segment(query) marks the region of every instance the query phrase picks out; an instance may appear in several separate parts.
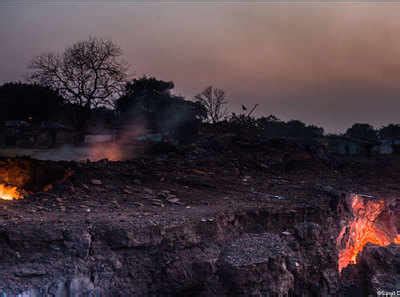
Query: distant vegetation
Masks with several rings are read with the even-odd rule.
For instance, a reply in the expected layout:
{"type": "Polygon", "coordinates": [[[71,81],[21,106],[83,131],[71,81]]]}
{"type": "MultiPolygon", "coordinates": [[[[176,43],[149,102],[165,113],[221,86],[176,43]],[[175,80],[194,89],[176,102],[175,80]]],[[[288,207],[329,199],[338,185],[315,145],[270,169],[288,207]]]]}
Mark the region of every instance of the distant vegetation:
{"type": "Polygon", "coordinates": [[[203,106],[205,110],[206,114],[205,119],[209,122],[214,124],[224,119],[228,116],[227,103],[226,95],[224,90],[217,88],[212,87],[214,86],[208,86],[204,91],[197,95],[195,97],[196,102],[203,106]]]}
{"type": "MultiPolygon", "coordinates": [[[[111,41],[98,38],[90,38],[69,46],[61,53],[44,54],[34,58],[30,66],[30,83],[6,83],[0,87],[0,121],[24,121],[35,123],[46,121],[60,122],[64,125],[72,127],[83,134],[95,117],[107,120],[109,125],[131,125],[137,123],[145,126],[149,131],[168,134],[182,141],[188,141],[196,135],[201,123],[221,129],[243,133],[251,133],[270,138],[293,138],[312,139],[324,136],[323,128],[306,124],[297,120],[283,121],[274,116],[254,118],[253,113],[257,107],[248,108],[242,104],[242,114],[228,113],[228,97],[224,90],[210,86],[190,100],[174,94],[173,90],[175,86],[172,81],[163,81],[151,76],[145,76],[129,80],[127,64],[123,62],[121,49],[111,41]]],[[[344,137],[373,141],[382,138],[400,138],[400,124],[391,124],[378,130],[365,123],[356,123],[343,134],[344,137]]]]}
{"type": "Polygon", "coordinates": [[[130,124],[143,124],[152,131],[171,134],[178,139],[182,141],[186,141],[196,135],[200,124],[207,116],[206,110],[202,105],[197,102],[189,101],[180,96],[173,95],[172,92],[175,83],[159,80],[153,77],[147,77],[145,76],[138,79],[134,79],[126,84],[126,88],[124,93],[116,102],[116,110],[119,116],[121,124],[129,125],[130,124]]]}
{"type": "Polygon", "coordinates": [[[30,76],[30,80],[36,83],[50,88],[62,95],[67,102],[79,107],[75,109],[75,121],[74,125],[77,129],[82,130],[86,128],[92,109],[100,107],[113,107],[114,101],[119,95],[123,91],[127,75],[127,68],[121,59],[122,52],[118,46],[111,41],[97,38],[89,38],[88,40],[80,41],[65,49],[64,53],[47,53],[34,58],[30,66],[32,72],[30,76]]]}
{"type": "Polygon", "coordinates": [[[65,102],[64,98],[55,91],[48,87],[36,84],[16,83],[7,83],[0,86],[0,117],[1,121],[14,120],[26,120],[39,123],[43,121],[54,120],[58,118],[63,109],[65,102]]]}
{"type": "Polygon", "coordinates": [[[345,135],[349,137],[358,138],[368,140],[377,140],[378,138],[378,133],[371,125],[363,123],[356,123],[350,128],[346,131],[345,135]]]}

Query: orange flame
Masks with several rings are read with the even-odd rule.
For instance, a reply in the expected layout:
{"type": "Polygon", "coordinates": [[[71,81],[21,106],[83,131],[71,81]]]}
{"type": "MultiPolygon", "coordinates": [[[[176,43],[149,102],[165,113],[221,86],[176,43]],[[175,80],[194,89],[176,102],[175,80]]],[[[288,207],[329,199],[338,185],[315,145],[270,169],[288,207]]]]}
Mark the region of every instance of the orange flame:
{"type": "Polygon", "coordinates": [[[17,187],[13,186],[9,186],[4,184],[0,184],[0,199],[5,200],[11,200],[18,199],[22,198],[22,194],[20,192],[17,187]]]}
{"type": "Polygon", "coordinates": [[[385,204],[384,200],[365,198],[359,195],[354,195],[352,201],[352,210],[354,218],[350,225],[343,227],[337,240],[338,247],[345,240],[344,248],[339,249],[338,268],[340,272],[350,264],[355,264],[357,260],[357,256],[363,249],[366,244],[370,243],[381,246],[386,246],[392,243],[400,244],[400,234],[398,234],[396,229],[393,225],[389,226],[377,221],[380,214],[381,215],[385,208],[385,204]]]}

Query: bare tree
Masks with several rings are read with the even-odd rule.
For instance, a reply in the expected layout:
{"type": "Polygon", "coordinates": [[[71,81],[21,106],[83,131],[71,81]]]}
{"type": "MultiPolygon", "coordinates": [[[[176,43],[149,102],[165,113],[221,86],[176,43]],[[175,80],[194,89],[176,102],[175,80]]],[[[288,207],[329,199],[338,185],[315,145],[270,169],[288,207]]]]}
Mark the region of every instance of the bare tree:
{"type": "Polygon", "coordinates": [[[212,123],[216,123],[220,121],[227,116],[227,110],[226,106],[227,102],[225,93],[222,89],[214,88],[212,86],[208,86],[204,91],[194,97],[205,109],[207,113],[207,120],[212,123]]]}
{"type": "Polygon", "coordinates": [[[112,106],[116,97],[123,89],[125,84],[127,68],[122,62],[120,58],[122,54],[120,48],[111,41],[92,37],[87,40],[80,41],[65,49],[64,53],[49,53],[40,55],[33,60],[30,66],[33,72],[29,77],[32,81],[49,87],[59,92],[68,101],[81,107],[87,111],[100,106],[112,106]]]}

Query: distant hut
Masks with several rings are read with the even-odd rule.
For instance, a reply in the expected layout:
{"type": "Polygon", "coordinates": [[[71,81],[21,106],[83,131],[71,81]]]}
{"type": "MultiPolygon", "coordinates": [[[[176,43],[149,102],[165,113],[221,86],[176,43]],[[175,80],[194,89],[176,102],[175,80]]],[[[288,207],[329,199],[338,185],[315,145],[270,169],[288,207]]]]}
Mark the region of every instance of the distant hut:
{"type": "Polygon", "coordinates": [[[31,135],[31,126],[28,122],[19,120],[4,121],[3,133],[4,137],[4,144],[7,146],[25,146],[33,143],[34,139],[31,135]]]}
{"type": "Polygon", "coordinates": [[[332,135],[326,137],[327,141],[326,142],[328,150],[331,153],[341,155],[347,155],[352,156],[356,155],[369,156],[373,153],[374,149],[379,143],[378,141],[362,139],[345,136],[332,135]]]}
{"type": "Polygon", "coordinates": [[[400,154],[400,138],[385,138],[380,141],[379,145],[377,145],[376,150],[379,154],[400,154]]]}
{"type": "Polygon", "coordinates": [[[57,122],[47,121],[41,123],[36,141],[36,146],[43,146],[50,147],[59,146],[65,144],[73,144],[75,134],[73,129],[57,122]]]}

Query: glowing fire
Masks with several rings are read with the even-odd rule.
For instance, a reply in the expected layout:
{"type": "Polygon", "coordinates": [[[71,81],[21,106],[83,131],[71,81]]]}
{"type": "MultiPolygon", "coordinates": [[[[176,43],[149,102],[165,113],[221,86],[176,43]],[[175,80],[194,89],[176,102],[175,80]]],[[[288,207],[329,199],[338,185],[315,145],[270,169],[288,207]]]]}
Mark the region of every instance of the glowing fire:
{"type": "Polygon", "coordinates": [[[400,244],[400,236],[391,220],[383,219],[381,217],[385,209],[385,201],[371,198],[367,198],[359,195],[354,195],[352,198],[352,205],[351,205],[354,218],[350,225],[343,227],[338,237],[337,242],[339,249],[339,255],[338,268],[340,272],[350,264],[355,264],[357,260],[357,256],[363,249],[366,244],[370,243],[381,246],[386,246],[392,243],[400,244]]]}
{"type": "Polygon", "coordinates": [[[20,192],[17,187],[13,186],[9,186],[4,184],[0,184],[0,199],[5,200],[11,200],[18,199],[22,198],[22,194],[20,192]]]}
{"type": "Polygon", "coordinates": [[[123,159],[123,152],[121,148],[118,144],[114,143],[109,143],[111,144],[100,144],[92,145],[90,148],[89,156],[88,158],[93,161],[95,161],[103,159],[107,159],[111,161],[118,161],[123,159]]]}
{"type": "Polygon", "coordinates": [[[135,124],[130,126],[123,131],[119,133],[118,138],[112,141],[104,142],[95,142],[90,144],[89,152],[88,157],[91,161],[95,161],[103,159],[107,159],[111,161],[118,161],[123,160],[127,158],[132,158],[136,152],[137,146],[137,138],[142,135],[146,135],[147,131],[142,124],[135,124]]]}

